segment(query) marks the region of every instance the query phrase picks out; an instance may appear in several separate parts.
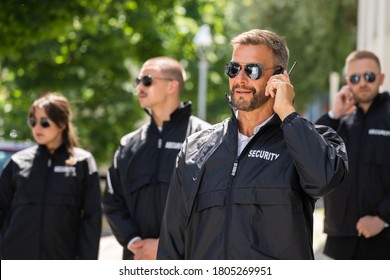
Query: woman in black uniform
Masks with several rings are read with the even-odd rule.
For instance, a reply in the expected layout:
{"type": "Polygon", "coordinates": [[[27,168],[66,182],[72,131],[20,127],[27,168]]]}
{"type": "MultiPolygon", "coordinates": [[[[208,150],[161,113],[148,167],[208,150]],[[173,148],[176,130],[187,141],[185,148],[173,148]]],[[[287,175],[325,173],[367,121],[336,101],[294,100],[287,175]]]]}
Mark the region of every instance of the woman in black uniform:
{"type": "Polygon", "coordinates": [[[28,115],[28,122],[37,145],[26,149],[14,154],[4,170],[0,178],[0,249],[1,259],[97,259],[101,229],[101,206],[99,178],[95,161],[91,153],[78,147],[76,136],[71,121],[71,109],[68,101],[65,97],[53,93],[49,93],[35,101],[30,108],[28,115]]]}

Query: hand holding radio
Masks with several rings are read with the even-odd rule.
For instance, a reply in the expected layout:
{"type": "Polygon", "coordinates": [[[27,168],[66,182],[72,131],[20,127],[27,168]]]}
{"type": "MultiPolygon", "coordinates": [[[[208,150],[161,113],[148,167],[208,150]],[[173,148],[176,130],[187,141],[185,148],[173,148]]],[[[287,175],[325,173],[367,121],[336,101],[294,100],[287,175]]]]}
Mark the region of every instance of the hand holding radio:
{"type": "Polygon", "coordinates": [[[354,110],[356,101],[355,100],[352,93],[351,89],[349,85],[344,85],[337,94],[336,96],[334,105],[332,111],[334,119],[338,119],[350,113],[354,110]]]}
{"type": "Polygon", "coordinates": [[[282,120],[290,114],[296,111],[293,105],[295,94],[294,89],[290,81],[289,76],[297,63],[295,62],[288,73],[285,69],[282,73],[271,76],[267,84],[265,92],[265,96],[270,96],[275,99],[273,107],[275,113],[279,115],[280,119],[282,120]]]}

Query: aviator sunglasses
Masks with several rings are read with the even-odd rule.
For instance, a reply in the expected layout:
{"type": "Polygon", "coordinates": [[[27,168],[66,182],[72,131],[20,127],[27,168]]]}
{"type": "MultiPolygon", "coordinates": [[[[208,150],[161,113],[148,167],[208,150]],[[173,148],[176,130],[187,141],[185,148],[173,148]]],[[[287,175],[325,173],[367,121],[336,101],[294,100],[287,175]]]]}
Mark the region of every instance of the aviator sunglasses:
{"type": "Polygon", "coordinates": [[[360,82],[361,75],[362,76],[363,76],[366,82],[371,83],[375,81],[376,79],[376,74],[372,72],[367,72],[363,74],[356,73],[351,75],[350,74],[349,80],[351,83],[352,84],[356,84],[360,82]]]}
{"type": "Polygon", "coordinates": [[[171,81],[174,79],[168,78],[163,78],[153,77],[150,75],[146,75],[139,78],[138,76],[135,80],[135,85],[137,86],[142,82],[143,85],[147,87],[151,86],[154,79],[157,80],[167,80],[171,81]]]}
{"type": "MultiPolygon", "coordinates": [[[[40,117],[39,123],[41,127],[46,128],[50,127],[50,123],[48,119],[44,117],[42,117],[41,119],[40,117]]],[[[34,118],[29,118],[28,122],[30,127],[35,127],[36,123],[37,125],[37,120],[34,118]]]]}
{"type": "Polygon", "coordinates": [[[232,62],[228,62],[225,66],[225,71],[227,75],[231,78],[233,78],[237,76],[243,67],[247,76],[252,80],[256,80],[260,79],[263,74],[264,71],[272,69],[275,69],[274,75],[283,73],[283,68],[280,66],[276,66],[264,69],[263,68],[260,64],[250,63],[252,64],[245,64],[245,66],[243,66],[236,62],[230,61],[232,62]]]}

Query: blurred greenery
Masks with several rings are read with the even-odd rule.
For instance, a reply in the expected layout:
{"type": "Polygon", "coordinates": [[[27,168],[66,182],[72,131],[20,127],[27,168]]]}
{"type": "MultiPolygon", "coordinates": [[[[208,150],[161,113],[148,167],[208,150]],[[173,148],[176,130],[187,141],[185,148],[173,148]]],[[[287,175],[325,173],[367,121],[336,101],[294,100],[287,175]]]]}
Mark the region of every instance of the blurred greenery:
{"type": "Polygon", "coordinates": [[[302,113],[314,98],[328,95],[328,76],[331,71],[341,71],[345,57],[356,46],[357,0],[277,0],[245,0],[241,1],[225,0],[214,1],[200,0],[68,0],[1,0],[0,7],[0,139],[23,140],[32,139],[26,121],[26,115],[31,102],[46,91],[57,91],[68,97],[72,104],[74,120],[82,147],[92,152],[101,167],[109,164],[121,136],[137,128],[147,115],[139,108],[132,84],[143,61],[151,57],[165,55],[177,58],[186,68],[188,80],[182,100],[192,100],[194,113],[196,113],[198,83],[197,52],[193,39],[200,26],[205,23],[211,26],[213,44],[207,54],[209,62],[207,103],[207,121],[214,123],[229,116],[230,112],[223,95],[228,89],[228,81],[222,68],[231,56],[230,40],[234,35],[253,28],[270,29],[286,37],[290,50],[290,61],[299,61],[292,77],[297,96],[296,105],[302,113]]]}

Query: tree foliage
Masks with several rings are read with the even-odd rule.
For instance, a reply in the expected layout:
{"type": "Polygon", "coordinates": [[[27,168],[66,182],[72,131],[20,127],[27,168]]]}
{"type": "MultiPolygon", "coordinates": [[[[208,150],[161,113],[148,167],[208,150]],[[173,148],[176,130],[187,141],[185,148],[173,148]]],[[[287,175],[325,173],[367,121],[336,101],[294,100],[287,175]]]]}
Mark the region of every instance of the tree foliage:
{"type": "Polygon", "coordinates": [[[121,136],[137,128],[147,115],[139,108],[132,84],[142,62],[151,57],[165,55],[177,58],[186,68],[188,81],[182,100],[192,100],[196,113],[198,72],[197,63],[197,49],[192,41],[200,25],[206,23],[210,25],[214,42],[207,54],[209,62],[207,104],[207,118],[212,124],[231,114],[223,97],[228,88],[228,80],[223,71],[224,64],[231,58],[230,38],[237,34],[253,28],[268,28],[285,36],[290,48],[291,59],[299,63],[292,77],[298,97],[296,102],[301,110],[314,93],[325,93],[327,89],[327,78],[330,71],[339,70],[347,53],[354,47],[356,39],[356,0],[317,1],[305,0],[247,0],[243,1],[223,0],[216,1],[200,0],[77,0],[66,1],[50,0],[1,0],[0,5],[0,126],[0,139],[24,140],[31,138],[29,129],[26,123],[26,115],[31,102],[46,91],[57,91],[68,97],[72,104],[74,120],[82,146],[94,154],[99,164],[107,164],[111,159],[121,136]]]}
{"type": "MultiPolygon", "coordinates": [[[[197,79],[196,68],[196,52],[192,40],[200,25],[208,18],[216,29],[222,30],[222,8],[207,1],[175,1],[171,0],[155,1],[123,0],[119,1],[107,0],[48,1],[40,0],[5,0],[0,3],[0,37],[4,39],[0,47],[1,95],[0,100],[1,122],[0,138],[26,139],[31,138],[29,130],[25,123],[26,113],[32,101],[47,91],[57,91],[68,97],[71,102],[74,113],[74,120],[82,146],[93,152],[99,162],[109,162],[121,136],[135,129],[146,115],[139,107],[132,84],[143,61],[154,56],[167,55],[180,59],[187,68],[191,80],[197,79]]],[[[183,99],[196,99],[188,93],[196,91],[196,83],[189,82],[183,99]]]]}

